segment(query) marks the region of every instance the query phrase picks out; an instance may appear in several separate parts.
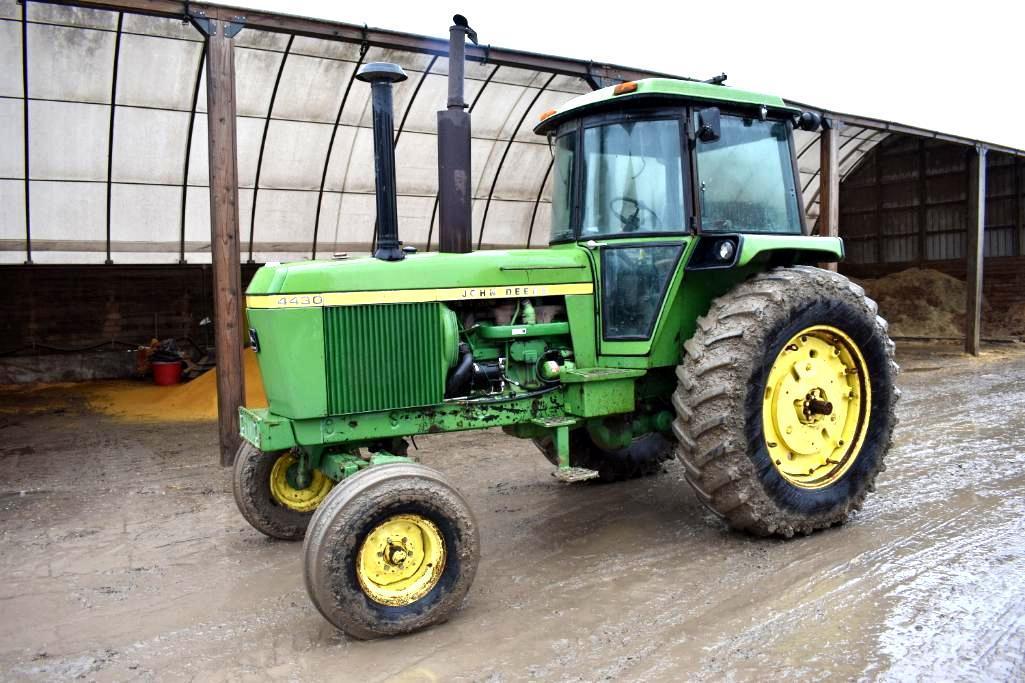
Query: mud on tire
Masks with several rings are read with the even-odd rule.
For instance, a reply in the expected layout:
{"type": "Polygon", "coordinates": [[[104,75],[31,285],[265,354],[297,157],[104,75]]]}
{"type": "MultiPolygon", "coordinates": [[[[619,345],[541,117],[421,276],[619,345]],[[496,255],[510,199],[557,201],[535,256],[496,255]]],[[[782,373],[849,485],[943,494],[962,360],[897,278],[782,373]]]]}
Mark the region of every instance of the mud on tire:
{"type": "Polygon", "coordinates": [[[304,581],[311,600],[324,617],[336,627],[355,638],[368,639],[411,632],[446,620],[461,604],[473,581],[479,561],[480,547],[478,527],[469,506],[443,474],[425,466],[412,463],[397,463],[372,467],[346,479],[336,486],[315,513],[304,543],[304,581]],[[408,604],[396,605],[381,604],[370,597],[360,582],[357,566],[361,549],[378,525],[397,515],[418,515],[429,519],[442,537],[445,550],[444,569],[429,591],[408,604]]]}
{"type": "Polygon", "coordinates": [[[262,533],[272,538],[291,541],[302,540],[314,512],[299,512],[280,505],[273,498],[269,483],[272,469],[281,453],[261,451],[244,440],[236,455],[233,472],[233,492],[237,507],[249,524],[262,533]]]}
{"type": "Polygon", "coordinates": [[[777,268],[749,279],[713,302],[707,315],[699,318],[696,333],[686,342],[684,358],[677,370],[679,385],[672,398],[677,415],[673,428],[678,440],[677,454],[685,467],[685,477],[705,505],[735,528],[759,535],[793,536],[841,523],[862,506],[866,494],[873,490],[877,474],[885,469],[884,458],[891,445],[899,390],[894,386],[899,367],[894,363],[894,343],[888,338],[886,322],[877,315],[877,306],[858,286],[837,273],[811,267],[777,268]],[[793,335],[812,325],[830,325],[844,332],[858,345],[867,367],[871,390],[870,415],[862,444],[849,468],[827,487],[812,489],[795,486],[782,477],[770,458],[763,431],[762,403],[770,367],[793,335]]]}

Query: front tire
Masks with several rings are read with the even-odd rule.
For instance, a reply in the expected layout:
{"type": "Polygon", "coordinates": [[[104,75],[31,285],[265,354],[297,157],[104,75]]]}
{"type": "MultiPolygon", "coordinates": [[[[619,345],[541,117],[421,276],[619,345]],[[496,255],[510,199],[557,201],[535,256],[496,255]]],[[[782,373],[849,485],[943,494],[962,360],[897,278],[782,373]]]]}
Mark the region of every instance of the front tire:
{"type": "Polygon", "coordinates": [[[367,639],[410,632],[444,621],[460,606],[476,574],[480,551],[478,528],[469,506],[441,473],[419,464],[399,463],[372,467],[342,481],[315,514],[304,543],[304,579],[309,596],[322,615],[337,628],[356,638],[367,639]]]}
{"type": "Polygon", "coordinates": [[[333,486],[333,482],[315,469],[311,481],[307,488],[301,489],[291,486],[290,473],[296,466],[295,458],[291,451],[264,452],[244,440],[236,455],[233,473],[233,492],[237,507],[249,524],[262,533],[276,539],[293,541],[302,539],[317,507],[325,498],[333,486]]]}
{"type": "Polygon", "coordinates": [[[859,287],[837,273],[810,267],[779,268],[753,277],[716,300],[685,347],[686,354],[678,370],[679,385],[672,399],[678,415],[673,427],[679,442],[677,454],[685,466],[685,477],[703,503],[733,527],[758,535],[794,536],[841,523],[861,507],[882,469],[896,423],[895,408],[899,393],[894,384],[899,369],[893,359],[894,346],[876,306],[859,287]]]}

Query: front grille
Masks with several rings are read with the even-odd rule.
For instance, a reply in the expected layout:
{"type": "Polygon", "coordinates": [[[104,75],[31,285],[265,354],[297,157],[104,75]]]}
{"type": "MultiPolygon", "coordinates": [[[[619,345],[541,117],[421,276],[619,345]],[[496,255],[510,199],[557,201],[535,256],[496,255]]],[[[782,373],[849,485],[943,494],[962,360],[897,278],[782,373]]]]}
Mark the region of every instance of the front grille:
{"type": "Polygon", "coordinates": [[[440,404],[443,400],[447,369],[443,353],[443,322],[440,303],[400,304],[334,307],[324,308],[325,367],[327,380],[327,404],[329,413],[334,415],[376,411],[440,404]]]}

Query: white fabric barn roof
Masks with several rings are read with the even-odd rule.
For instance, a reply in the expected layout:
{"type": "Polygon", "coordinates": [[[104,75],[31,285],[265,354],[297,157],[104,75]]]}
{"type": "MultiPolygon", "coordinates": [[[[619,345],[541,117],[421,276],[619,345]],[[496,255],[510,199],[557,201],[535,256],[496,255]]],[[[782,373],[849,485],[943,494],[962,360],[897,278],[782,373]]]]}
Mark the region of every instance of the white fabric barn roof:
{"type": "MultiPolygon", "coordinates": [[[[25,262],[27,227],[30,231],[33,263],[102,263],[109,257],[115,263],[209,262],[210,256],[204,43],[195,27],[178,19],[27,2],[27,15],[15,0],[0,0],[0,195],[0,264],[25,262]],[[25,208],[26,184],[31,198],[28,227],[25,208]],[[23,115],[27,96],[28,136],[23,115]],[[24,145],[28,141],[28,183],[24,145]]],[[[410,77],[395,90],[400,231],[405,243],[433,249],[437,241],[436,112],[445,106],[447,59],[428,54],[370,46],[364,55],[359,44],[244,28],[235,39],[242,260],[260,261],[306,258],[315,253],[368,250],[375,218],[371,118],[367,85],[351,79],[358,62],[387,61],[399,63],[410,77]]],[[[547,239],[550,153],[545,141],[530,132],[540,113],[591,89],[583,78],[468,61],[466,95],[473,106],[474,240],[486,247],[541,246],[547,239]]],[[[818,214],[819,135],[798,131],[797,144],[805,203],[812,222],[818,214]]],[[[841,172],[846,175],[887,133],[881,129],[848,125],[842,129],[841,172]]]]}

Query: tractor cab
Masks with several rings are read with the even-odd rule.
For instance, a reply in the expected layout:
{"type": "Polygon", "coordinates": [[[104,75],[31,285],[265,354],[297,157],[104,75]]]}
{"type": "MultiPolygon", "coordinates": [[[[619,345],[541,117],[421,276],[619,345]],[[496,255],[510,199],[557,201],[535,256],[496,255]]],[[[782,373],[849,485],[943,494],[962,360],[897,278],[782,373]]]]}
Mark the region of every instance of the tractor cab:
{"type": "MultiPolygon", "coordinates": [[[[620,84],[571,101],[564,108],[547,111],[534,131],[547,136],[553,152],[551,245],[581,244],[591,252],[597,289],[601,296],[601,351],[610,355],[648,353],[658,317],[683,257],[704,241],[705,265],[734,266],[743,235],[798,236],[806,231],[798,193],[798,176],[793,145],[794,125],[818,124],[777,98],[733,90],[719,85],[656,78],[620,84]]],[[[689,258],[690,268],[703,265],[689,258]]]]}
{"type": "Polygon", "coordinates": [[[661,237],[705,233],[803,234],[804,223],[798,195],[798,175],[792,137],[794,126],[817,127],[817,119],[787,106],[781,99],[728,89],[720,85],[655,78],[623,84],[571,101],[565,109],[546,112],[534,132],[546,135],[554,150],[551,243],[586,240],[661,237]]]}

